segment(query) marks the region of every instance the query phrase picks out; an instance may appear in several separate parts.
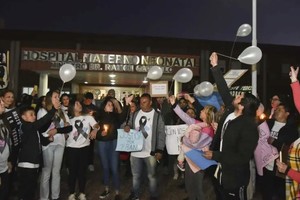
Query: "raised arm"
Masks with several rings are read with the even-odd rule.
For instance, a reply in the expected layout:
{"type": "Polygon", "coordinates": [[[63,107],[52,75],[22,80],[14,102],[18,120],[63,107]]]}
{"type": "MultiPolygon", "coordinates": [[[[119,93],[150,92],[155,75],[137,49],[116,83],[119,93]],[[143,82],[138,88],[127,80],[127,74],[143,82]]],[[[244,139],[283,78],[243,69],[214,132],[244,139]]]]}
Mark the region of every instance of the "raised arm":
{"type": "Polygon", "coordinates": [[[218,57],[216,53],[214,52],[213,52],[210,57],[210,61],[212,66],[211,68],[212,74],[214,78],[216,84],[221,97],[226,107],[232,105],[233,98],[231,94],[230,95],[230,91],[224,78],[222,72],[218,66],[218,57]]]}
{"type": "Polygon", "coordinates": [[[296,68],[296,71],[295,69],[292,65],[290,68],[291,69],[290,74],[291,84],[290,84],[292,89],[294,102],[295,106],[297,109],[300,114],[300,86],[299,82],[297,78],[299,70],[299,67],[296,68]]]}
{"type": "Polygon", "coordinates": [[[175,113],[181,118],[181,120],[185,122],[185,123],[189,125],[197,123],[196,122],[196,120],[192,118],[182,110],[179,106],[179,104],[178,106],[175,99],[175,95],[174,97],[173,95],[169,97],[169,100],[175,113]]]}

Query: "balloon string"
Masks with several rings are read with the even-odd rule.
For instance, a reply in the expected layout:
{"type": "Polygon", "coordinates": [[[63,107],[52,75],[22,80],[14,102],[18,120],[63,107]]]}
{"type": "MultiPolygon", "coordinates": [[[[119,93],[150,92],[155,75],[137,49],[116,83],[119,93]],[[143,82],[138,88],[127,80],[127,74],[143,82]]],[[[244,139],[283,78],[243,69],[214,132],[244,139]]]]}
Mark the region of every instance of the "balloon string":
{"type": "Polygon", "coordinates": [[[231,59],[235,45],[237,38],[237,36],[236,36],[233,43],[230,54],[230,58],[228,66],[231,67],[231,59]]]}
{"type": "Polygon", "coordinates": [[[174,82],[174,79],[172,79],[172,80],[169,91],[168,96],[170,96],[172,87],[174,82]]]}
{"type": "Polygon", "coordinates": [[[141,88],[144,83],[143,83],[137,88],[140,89],[141,88]]]}
{"type": "Polygon", "coordinates": [[[232,57],[222,54],[218,53],[216,54],[227,58],[228,58],[236,60],[239,60],[236,58],[232,57]]]}
{"type": "Polygon", "coordinates": [[[65,83],[64,80],[62,86],[60,90],[60,94],[62,94],[62,91],[65,83]]]}

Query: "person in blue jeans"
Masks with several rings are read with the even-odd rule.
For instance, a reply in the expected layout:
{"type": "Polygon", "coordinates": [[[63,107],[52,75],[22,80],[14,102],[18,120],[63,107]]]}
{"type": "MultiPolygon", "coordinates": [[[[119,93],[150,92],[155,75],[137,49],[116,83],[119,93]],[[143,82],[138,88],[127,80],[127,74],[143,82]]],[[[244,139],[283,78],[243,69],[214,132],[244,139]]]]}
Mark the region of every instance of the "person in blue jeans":
{"type": "Polygon", "coordinates": [[[117,130],[120,126],[123,121],[125,121],[127,113],[129,109],[129,104],[132,100],[133,96],[126,98],[126,105],[123,109],[121,113],[116,113],[114,107],[118,104],[114,98],[108,97],[103,101],[102,106],[99,113],[99,117],[98,121],[100,126],[100,129],[97,134],[96,138],[98,141],[98,152],[100,159],[103,171],[103,183],[106,189],[100,194],[99,198],[104,199],[110,195],[109,185],[110,179],[110,171],[112,175],[113,184],[115,191],[115,200],[120,200],[120,195],[119,193],[120,189],[119,166],[119,152],[116,151],[117,141],[117,130]]]}
{"type": "Polygon", "coordinates": [[[152,108],[152,97],[146,93],[141,96],[140,101],[140,109],[134,113],[132,118],[124,128],[127,133],[131,128],[141,131],[144,137],[144,145],[142,150],[138,152],[131,152],[131,159],[130,157],[133,180],[133,187],[131,195],[128,198],[128,200],[135,200],[139,199],[141,181],[143,169],[144,164],[145,164],[149,181],[150,199],[158,199],[156,172],[155,168],[157,164],[162,157],[163,152],[165,145],[165,127],[163,119],[159,112],[152,108]]]}

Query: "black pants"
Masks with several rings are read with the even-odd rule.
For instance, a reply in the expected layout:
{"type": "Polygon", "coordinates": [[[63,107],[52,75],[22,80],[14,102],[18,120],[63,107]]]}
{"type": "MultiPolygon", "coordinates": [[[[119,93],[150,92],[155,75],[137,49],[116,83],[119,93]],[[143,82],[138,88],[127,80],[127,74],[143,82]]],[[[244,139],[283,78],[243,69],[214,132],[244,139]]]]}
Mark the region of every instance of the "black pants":
{"type": "Polygon", "coordinates": [[[35,199],[35,194],[37,186],[38,170],[38,168],[26,168],[18,167],[19,181],[19,199],[26,200],[31,200],[35,199]]]}
{"type": "Polygon", "coordinates": [[[89,146],[85,146],[87,147],[77,148],[72,148],[68,147],[67,149],[67,153],[69,172],[69,186],[70,194],[71,194],[75,193],[76,181],[78,180],[79,187],[79,191],[80,193],[84,193],[86,182],[86,174],[88,163],[89,146]]]}
{"type": "Polygon", "coordinates": [[[279,199],[285,199],[285,179],[281,178],[276,176],[274,171],[270,171],[265,168],[264,167],[264,172],[263,170],[264,175],[260,177],[262,186],[262,194],[263,200],[269,200],[275,197],[279,199]]]}
{"type": "Polygon", "coordinates": [[[8,199],[9,189],[9,175],[7,171],[5,172],[0,174],[1,181],[0,190],[0,200],[8,199]]]}

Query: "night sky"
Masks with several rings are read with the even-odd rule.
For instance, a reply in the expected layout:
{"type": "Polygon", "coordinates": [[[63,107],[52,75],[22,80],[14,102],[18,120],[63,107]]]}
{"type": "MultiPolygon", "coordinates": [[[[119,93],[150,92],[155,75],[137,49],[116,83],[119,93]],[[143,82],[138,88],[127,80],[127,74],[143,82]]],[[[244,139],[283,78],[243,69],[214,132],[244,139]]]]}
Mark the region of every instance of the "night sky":
{"type": "MultiPolygon", "coordinates": [[[[252,24],[252,0],[152,0],[148,1],[144,0],[131,0],[127,1],[119,0],[89,0],[81,1],[75,0],[71,1],[59,0],[1,0],[0,5],[0,16],[5,22],[5,29],[60,31],[92,33],[167,37],[178,38],[199,39],[233,41],[237,30],[240,25],[245,23],[252,24]]],[[[300,0],[257,0],[257,36],[258,44],[278,44],[300,46],[300,0]]],[[[245,38],[238,38],[238,41],[251,42],[251,35],[245,38]]]]}

